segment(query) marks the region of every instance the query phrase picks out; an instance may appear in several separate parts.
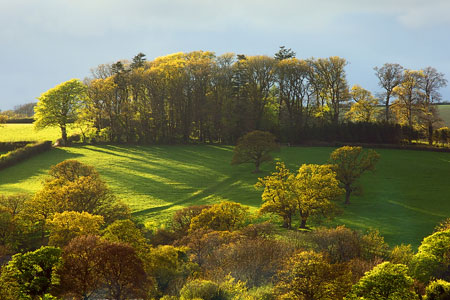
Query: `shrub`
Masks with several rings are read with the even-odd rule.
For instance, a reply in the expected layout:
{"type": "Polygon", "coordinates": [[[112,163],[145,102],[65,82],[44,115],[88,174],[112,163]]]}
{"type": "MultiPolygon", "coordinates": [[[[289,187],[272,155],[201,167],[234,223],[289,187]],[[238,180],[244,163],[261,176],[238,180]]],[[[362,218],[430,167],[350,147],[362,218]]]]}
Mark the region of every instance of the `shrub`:
{"type": "Polygon", "coordinates": [[[46,141],[37,143],[25,145],[24,147],[11,151],[6,154],[0,156],[0,170],[16,164],[19,162],[29,158],[43,152],[50,150],[52,146],[51,141],[46,141]]]}
{"type": "Polygon", "coordinates": [[[180,294],[180,300],[191,300],[195,299],[212,300],[219,300],[226,299],[224,294],[219,288],[218,284],[208,280],[197,279],[189,282],[181,289],[180,294]]]}

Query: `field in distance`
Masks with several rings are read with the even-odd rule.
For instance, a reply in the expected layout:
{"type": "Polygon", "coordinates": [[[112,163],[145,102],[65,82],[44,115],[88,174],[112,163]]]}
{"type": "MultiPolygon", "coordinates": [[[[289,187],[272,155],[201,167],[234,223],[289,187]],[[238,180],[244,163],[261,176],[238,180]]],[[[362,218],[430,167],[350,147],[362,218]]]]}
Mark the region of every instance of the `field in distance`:
{"type": "Polygon", "coordinates": [[[444,105],[440,105],[436,106],[438,107],[439,114],[445,125],[445,126],[450,127],[450,104],[446,104],[444,105]]]}
{"type": "MultiPolygon", "coordinates": [[[[89,145],[66,148],[56,148],[0,172],[0,193],[35,192],[41,188],[41,183],[50,167],[66,159],[77,159],[84,163],[94,165],[115,194],[130,205],[135,216],[148,223],[160,224],[169,218],[174,211],[189,205],[214,203],[224,200],[236,201],[249,206],[255,212],[261,205],[261,190],[256,190],[253,186],[259,177],[267,175],[275,169],[273,164],[264,165],[260,174],[252,174],[253,165],[230,166],[233,147],[208,145],[192,146],[114,146],[110,145],[98,146],[89,145]]],[[[410,243],[417,247],[423,237],[431,233],[435,225],[443,219],[450,216],[450,209],[448,177],[450,166],[450,153],[423,152],[419,151],[376,149],[381,155],[376,172],[365,174],[361,180],[365,192],[359,196],[352,196],[350,205],[344,208],[344,213],[334,221],[334,225],[341,224],[358,229],[377,228],[391,245],[403,243],[410,243]]],[[[304,163],[325,163],[333,149],[329,147],[283,147],[281,151],[275,154],[277,160],[284,161],[290,169],[294,170],[304,163]]]]}

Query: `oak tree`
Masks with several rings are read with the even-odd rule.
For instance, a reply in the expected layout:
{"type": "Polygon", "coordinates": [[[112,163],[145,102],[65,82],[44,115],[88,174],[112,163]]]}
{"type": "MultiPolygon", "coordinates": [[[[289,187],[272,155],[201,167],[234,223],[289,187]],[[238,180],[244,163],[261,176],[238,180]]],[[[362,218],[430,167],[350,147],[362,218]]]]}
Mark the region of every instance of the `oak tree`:
{"type": "Polygon", "coordinates": [[[335,171],[338,179],[345,190],[345,204],[350,204],[350,195],[359,188],[356,184],[358,179],[360,178],[363,173],[369,170],[374,171],[376,162],[379,160],[379,154],[372,150],[370,150],[364,153],[362,147],[344,146],[333,151],[330,156],[329,162],[332,166],[333,171],[335,171]]]}
{"type": "Polygon", "coordinates": [[[231,164],[254,163],[255,167],[254,173],[260,172],[259,168],[262,163],[273,159],[269,152],[278,150],[279,146],[276,142],[276,137],[272,134],[268,132],[260,131],[256,130],[248,133],[239,139],[235,148],[234,149],[234,153],[231,164]]]}
{"type": "Polygon", "coordinates": [[[62,83],[42,94],[38,99],[39,100],[35,108],[35,120],[34,125],[36,129],[42,129],[48,127],[58,126],[61,130],[63,145],[67,144],[67,124],[76,120],[79,108],[80,109],[85,97],[85,86],[79,79],[72,79],[63,83],[62,83]]]}

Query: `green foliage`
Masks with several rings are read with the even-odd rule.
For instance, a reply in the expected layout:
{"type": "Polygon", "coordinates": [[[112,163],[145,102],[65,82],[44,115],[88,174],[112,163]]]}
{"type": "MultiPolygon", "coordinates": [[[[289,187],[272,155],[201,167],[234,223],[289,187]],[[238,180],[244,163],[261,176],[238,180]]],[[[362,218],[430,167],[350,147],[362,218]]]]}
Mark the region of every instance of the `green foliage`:
{"type": "Polygon", "coordinates": [[[66,127],[69,122],[77,119],[78,110],[81,108],[81,104],[84,100],[86,87],[84,85],[79,79],[72,79],[71,80],[64,82],[42,94],[38,99],[39,100],[35,108],[35,121],[34,125],[36,129],[38,129],[55,126],[60,127],[62,134],[62,138],[65,144],[67,141],[67,136],[66,127]]]}
{"type": "Polygon", "coordinates": [[[280,299],[293,299],[306,300],[310,299],[325,300],[329,300],[342,299],[345,294],[349,291],[351,284],[351,273],[342,265],[329,263],[323,254],[312,252],[314,251],[303,251],[292,256],[287,260],[285,268],[280,271],[278,275],[278,281],[275,287],[275,291],[279,295],[280,299]]]}
{"type": "Polygon", "coordinates": [[[406,266],[401,264],[394,264],[389,262],[385,262],[380,264],[370,271],[365,274],[359,281],[357,284],[353,285],[352,289],[345,299],[350,300],[354,299],[363,300],[385,300],[418,299],[417,295],[413,290],[413,279],[408,274],[408,270],[406,266]]]}
{"type": "Polygon", "coordinates": [[[228,231],[232,231],[237,229],[243,227],[249,216],[248,207],[245,207],[238,203],[232,202],[220,202],[222,203],[213,205],[209,208],[203,209],[200,214],[192,218],[190,226],[190,231],[201,229],[209,229],[222,231],[224,230],[228,231]]]}
{"type": "Polygon", "coordinates": [[[424,238],[412,262],[412,269],[415,277],[425,283],[426,283],[433,279],[439,279],[450,280],[450,230],[446,230],[433,233],[433,234],[424,238]]]}
{"type": "Polygon", "coordinates": [[[180,247],[175,247],[166,245],[151,249],[142,255],[145,269],[149,277],[155,278],[157,290],[159,294],[177,294],[186,281],[188,277],[193,275],[199,271],[197,265],[189,261],[187,253],[186,254],[187,249],[180,247]]]}
{"type": "Polygon", "coordinates": [[[194,300],[198,299],[207,300],[225,300],[227,299],[223,293],[220,289],[219,285],[211,281],[207,280],[198,279],[189,282],[181,289],[180,294],[180,300],[194,300]]]}
{"type": "Polygon", "coordinates": [[[292,216],[296,213],[298,208],[297,204],[292,197],[293,196],[291,191],[293,187],[292,182],[294,178],[283,162],[278,162],[276,166],[276,172],[273,172],[271,176],[267,176],[263,178],[258,178],[258,181],[255,187],[259,188],[263,187],[262,199],[263,203],[259,211],[261,213],[274,213],[279,215],[283,220],[283,227],[290,229],[292,225],[292,216]]]}
{"type": "Polygon", "coordinates": [[[48,207],[50,216],[54,212],[72,211],[79,212],[88,212],[92,214],[103,216],[106,224],[110,223],[118,218],[128,217],[128,208],[122,205],[109,190],[104,181],[100,179],[99,175],[92,166],[85,165],[75,160],[66,160],[52,167],[49,173],[50,177],[46,181],[42,190],[35,194],[34,201],[34,210],[38,209],[43,206],[48,207]]]}
{"type": "Polygon", "coordinates": [[[136,251],[140,252],[145,250],[147,245],[146,240],[142,233],[131,220],[128,219],[124,220],[117,220],[112,223],[106,227],[103,231],[103,238],[110,241],[115,242],[119,242],[128,244],[132,246],[136,251]]]}
{"type": "Polygon", "coordinates": [[[87,212],[65,211],[61,213],[55,213],[52,218],[46,221],[50,230],[49,245],[60,247],[65,246],[69,241],[78,236],[85,235],[98,235],[100,232],[100,227],[104,224],[103,216],[93,215],[87,212]]]}
{"type": "Polygon", "coordinates": [[[290,228],[293,214],[298,211],[301,219],[301,228],[305,228],[308,217],[316,217],[320,215],[330,218],[335,214],[336,206],[331,202],[342,194],[342,189],[339,188],[335,173],[330,168],[330,166],[310,165],[305,164],[300,167],[297,174],[291,174],[283,163],[277,163],[277,172],[272,173],[272,175],[258,180],[257,187],[265,187],[262,196],[264,202],[260,210],[262,213],[267,212],[276,213],[282,217],[284,227],[290,228]]]}
{"type": "Polygon", "coordinates": [[[345,203],[349,205],[350,194],[360,189],[356,186],[356,182],[364,172],[369,170],[374,171],[376,162],[379,160],[380,155],[374,151],[370,150],[363,154],[362,151],[362,147],[357,147],[345,146],[335,150],[331,153],[329,163],[332,164],[332,169],[337,173],[337,178],[345,189],[346,193],[345,199],[345,203]]]}
{"type": "MultiPolygon", "coordinates": [[[[246,165],[231,166],[229,162],[233,154],[232,147],[212,145],[162,146],[87,145],[68,148],[55,148],[27,161],[0,172],[1,179],[0,190],[3,194],[27,193],[31,194],[39,191],[50,167],[66,159],[76,159],[85,164],[94,166],[113,193],[130,205],[134,216],[143,223],[152,223],[157,226],[168,221],[177,210],[193,205],[217,203],[224,200],[235,201],[250,207],[250,212],[255,212],[261,205],[261,192],[253,187],[259,177],[269,176],[276,166],[263,165],[260,176],[246,172],[246,165]]],[[[342,214],[336,217],[336,224],[344,224],[350,228],[364,230],[377,227],[390,245],[405,243],[417,248],[422,240],[445,216],[450,215],[450,202],[441,201],[448,196],[447,178],[449,166],[448,153],[383,149],[376,149],[383,158],[377,164],[375,173],[367,172],[358,181],[364,189],[363,195],[351,195],[358,204],[346,207],[342,214]]],[[[334,148],[330,147],[285,147],[276,156],[277,160],[284,161],[289,169],[294,170],[304,163],[324,164],[334,148]]]]}
{"type": "Polygon", "coordinates": [[[389,257],[389,261],[395,264],[403,264],[408,266],[411,262],[412,261],[414,256],[414,252],[412,249],[411,245],[406,245],[402,244],[400,245],[396,245],[391,251],[389,257]]]}
{"type": "Polygon", "coordinates": [[[437,280],[432,282],[426,287],[426,291],[425,295],[424,300],[446,300],[450,299],[450,283],[446,281],[442,280],[437,280]]]}
{"type": "Polygon", "coordinates": [[[32,144],[25,145],[24,147],[18,148],[3,155],[0,155],[0,170],[14,165],[26,159],[30,158],[39,154],[46,151],[50,150],[52,146],[50,141],[41,142],[32,144]]]}
{"type": "Polygon", "coordinates": [[[276,142],[276,137],[272,134],[268,132],[258,131],[253,131],[248,133],[239,139],[235,148],[234,149],[234,153],[231,164],[254,163],[255,165],[255,173],[259,172],[259,168],[262,163],[268,161],[272,161],[273,159],[269,152],[278,150],[279,146],[276,142]]]}
{"type": "Polygon", "coordinates": [[[31,299],[35,299],[36,297],[43,296],[48,293],[59,284],[59,276],[57,275],[57,271],[61,266],[61,251],[59,248],[49,247],[43,247],[33,252],[29,252],[22,254],[15,254],[7,265],[7,269],[10,274],[16,281],[19,287],[21,297],[31,297],[31,299]]]}

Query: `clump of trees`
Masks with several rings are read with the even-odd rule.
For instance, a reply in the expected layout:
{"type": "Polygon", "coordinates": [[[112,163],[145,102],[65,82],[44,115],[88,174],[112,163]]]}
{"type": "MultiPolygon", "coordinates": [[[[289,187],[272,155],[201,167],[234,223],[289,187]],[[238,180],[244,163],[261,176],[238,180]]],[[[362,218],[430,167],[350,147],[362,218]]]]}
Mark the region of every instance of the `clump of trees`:
{"type": "Polygon", "coordinates": [[[431,67],[416,71],[408,70],[397,64],[387,64],[375,69],[382,90],[382,99],[375,98],[372,93],[357,85],[350,89],[346,77],[345,67],[348,61],[340,57],[299,59],[291,49],[282,48],[273,57],[237,55],[229,53],[218,56],[208,51],[196,51],[188,53],[175,53],[148,61],[142,52],[133,58],[132,62],[121,61],[111,64],[102,64],[92,70],[92,76],[86,79],[83,85],[79,80],[70,80],[42,94],[35,109],[38,128],[49,126],[60,126],[64,142],[67,123],[74,121],[85,141],[102,141],[136,143],[174,143],[205,142],[234,144],[244,134],[257,130],[272,132],[281,142],[304,143],[308,141],[393,143],[425,137],[432,144],[434,130],[441,126],[435,104],[440,101],[439,90],[448,83],[443,74],[431,67]],[[379,102],[385,106],[383,114],[379,108],[379,102]]]}

